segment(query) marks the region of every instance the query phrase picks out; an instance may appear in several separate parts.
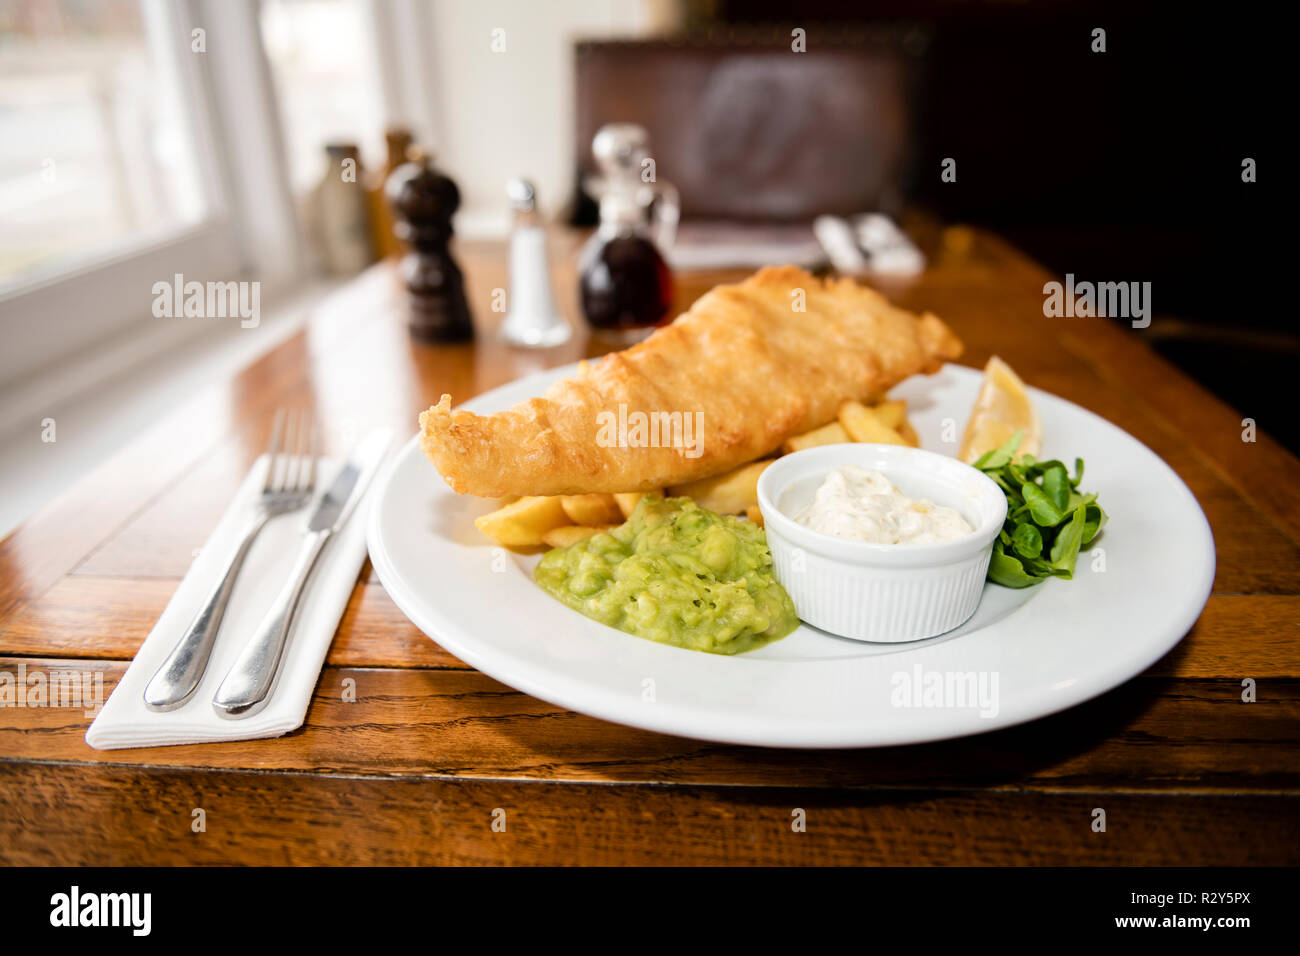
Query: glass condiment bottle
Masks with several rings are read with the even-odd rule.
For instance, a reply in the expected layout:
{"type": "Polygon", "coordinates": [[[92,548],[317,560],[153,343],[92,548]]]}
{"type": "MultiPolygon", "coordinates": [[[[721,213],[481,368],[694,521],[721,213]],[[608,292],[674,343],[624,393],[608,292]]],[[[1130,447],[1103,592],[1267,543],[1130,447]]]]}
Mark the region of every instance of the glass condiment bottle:
{"type": "Polygon", "coordinates": [[[392,211],[386,199],[385,183],[395,169],[407,161],[408,151],[413,144],[412,132],[402,127],[390,127],[385,133],[387,160],[384,169],[374,171],[369,175],[366,190],[372,245],[375,257],[380,259],[400,255],[404,250],[394,233],[394,221],[392,211]]]}
{"type": "Polygon", "coordinates": [[[326,145],[327,169],[314,193],[317,239],[322,260],[327,271],[334,275],[346,276],[358,273],[373,261],[363,181],[364,172],[360,163],[359,150],[355,143],[331,142],[326,145]]]}
{"type": "Polygon", "coordinates": [[[679,211],[677,192],[670,184],[654,179],[645,130],[636,124],[603,125],[593,140],[593,152],[601,173],[587,182],[590,190],[599,198],[600,226],[584,247],[579,260],[580,298],[587,321],[594,329],[635,337],[639,332],[670,322],[673,293],[672,276],[661,251],[673,243],[679,211]]]}

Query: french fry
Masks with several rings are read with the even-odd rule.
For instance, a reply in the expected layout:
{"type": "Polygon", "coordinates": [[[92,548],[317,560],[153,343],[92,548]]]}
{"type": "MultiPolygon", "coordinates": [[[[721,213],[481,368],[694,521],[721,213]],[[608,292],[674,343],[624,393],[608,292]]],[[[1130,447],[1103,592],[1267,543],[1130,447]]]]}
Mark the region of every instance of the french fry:
{"type": "Polygon", "coordinates": [[[905,442],[913,447],[920,447],[919,437],[906,416],[907,403],[904,399],[882,401],[868,406],[881,423],[890,428],[894,429],[905,442]]]}
{"type": "Polygon", "coordinates": [[[868,405],[880,422],[890,428],[901,431],[900,427],[905,420],[906,410],[906,402],[902,400],[890,400],[868,405]]]}
{"type": "Polygon", "coordinates": [[[821,427],[792,437],[786,440],[782,447],[783,453],[790,453],[807,448],[830,444],[845,443],[852,440],[848,433],[840,422],[835,421],[821,427]]]}
{"type": "Polygon", "coordinates": [[[690,497],[701,507],[722,514],[743,514],[749,506],[757,504],[757,481],[763,470],[771,464],[772,460],[759,460],[717,476],[669,488],[671,496],[683,495],[690,497]]]}
{"type": "Polygon", "coordinates": [[[560,496],[561,505],[565,513],[575,525],[598,526],[622,523],[624,517],[613,495],[594,493],[588,494],[560,496]]]}
{"type": "Polygon", "coordinates": [[[764,520],[758,505],[751,505],[746,508],[746,517],[752,522],[756,524],[760,527],[764,527],[764,520]]]}
{"type": "Polygon", "coordinates": [[[839,423],[854,442],[871,442],[904,445],[908,444],[896,430],[884,424],[873,410],[853,400],[842,404],[839,414],[839,423]]]}
{"type": "Polygon", "coordinates": [[[475,524],[483,533],[505,547],[514,548],[538,547],[544,544],[544,533],[571,523],[563,508],[560,497],[549,496],[526,496],[504,507],[476,519],[475,524]]]}
{"type": "Polygon", "coordinates": [[[639,501],[647,494],[659,494],[662,492],[657,490],[644,493],[615,493],[613,496],[624,518],[629,518],[639,501]]]}
{"type": "Polygon", "coordinates": [[[542,534],[543,543],[552,548],[564,547],[606,531],[616,526],[611,525],[599,526],[589,526],[567,525],[554,528],[542,534]]]}

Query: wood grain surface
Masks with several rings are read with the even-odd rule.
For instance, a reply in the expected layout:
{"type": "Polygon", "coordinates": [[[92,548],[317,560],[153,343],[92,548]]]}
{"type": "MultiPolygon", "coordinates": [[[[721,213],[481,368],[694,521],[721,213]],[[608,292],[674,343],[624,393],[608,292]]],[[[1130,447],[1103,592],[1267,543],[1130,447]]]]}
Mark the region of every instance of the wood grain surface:
{"type": "MultiPolygon", "coordinates": [[[[919,280],[880,286],[897,304],[942,315],[968,345],[962,363],[978,366],[999,353],[1030,382],[1098,412],[1149,445],[1185,479],[1210,518],[1219,555],[1214,595],[1188,637],[1141,676],[1085,705],[1027,725],[958,741],[877,750],[789,751],[722,746],[630,729],[568,712],[507,688],[448,654],[406,621],[366,565],[348,604],[302,729],[275,740],[100,752],[82,739],[91,718],[76,708],[0,707],[0,863],[873,864],[1295,864],[1300,833],[1300,462],[1268,437],[1268,419],[1284,409],[1231,409],[1150,351],[1139,333],[1101,319],[1044,319],[1042,268],[990,233],[912,222],[931,264],[919,280]],[[1258,441],[1241,440],[1246,416],[1259,422],[1258,441]],[[1096,808],[1106,810],[1106,832],[1091,828],[1096,808]],[[194,809],[203,808],[207,831],[193,832],[194,809]],[[1256,701],[1242,702],[1243,680],[1254,681],[1256,701]],[[343,700],[343,679],[355,680],[356,701],[343,700]],[[495,809],[505,811],[506,832],[491,828],[495,809]],[[790,825],[799,810],[808,821],[803,833],[790,825]]],[[[376,266],[320,305],[304,330],[181,408],[161,410],[156,424],[0,543],[0,672],[35,668],[100,672],[105,695],[114,687],[267,438],[276,408],[309,405],[328,427],[327,452],[376,424],[413,432],[416,414],[446,390],[459,401],[528,373],[612,348],[585,335],[546,353],[514,352],[493,340],[492,291],[507,285],[504,245],[462,242],[458,249],[480,333],[477,344],[439,347],[412,343],[405,329],[402,291],[391,263],[376,266]]],[[[577,317],[572,261],[581,236],[557,231],[551,248],[561,308],[577,317]]],[[[679,275],[680,309],[713,285],[742,273],[679,275]]]]}

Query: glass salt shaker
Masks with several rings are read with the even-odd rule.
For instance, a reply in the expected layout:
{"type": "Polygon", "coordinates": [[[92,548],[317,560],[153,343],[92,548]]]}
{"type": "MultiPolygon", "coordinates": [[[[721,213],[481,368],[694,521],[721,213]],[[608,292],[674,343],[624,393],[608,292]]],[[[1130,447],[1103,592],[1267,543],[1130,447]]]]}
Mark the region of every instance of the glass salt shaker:
{"type": "Polygon", "coordinates": [[[536,190],[531,183],[521,178],[508,183],[507,192],[514,210],[514,226],[511,238],[509,260],[510,289],[508,313],[501,327],[501,337],[512,345],[535,348],[549,348],[563,343],[572,336],[572,328],[556,307],[552,291],[546,244],[546,234],[536,210],[536,190]]]}

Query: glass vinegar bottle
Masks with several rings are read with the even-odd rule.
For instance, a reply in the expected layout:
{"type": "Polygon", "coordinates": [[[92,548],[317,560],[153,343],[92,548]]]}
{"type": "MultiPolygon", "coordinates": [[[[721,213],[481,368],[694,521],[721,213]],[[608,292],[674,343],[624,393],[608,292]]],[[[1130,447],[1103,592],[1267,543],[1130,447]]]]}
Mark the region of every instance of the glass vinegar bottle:
{"type": "Polygon", "coordinates": [[[661,250],[672,245],[678,217],[677,191],[669,184],[645,179],[646,170],[651,169],[644,128],[630,124],[612,124],[602,127],[593,141],[593,151],[602,173],[588,183],[600,203],[600,226],[584,247],[579,258],[580,298],[585,318],[594,329],[634,338],[672,320],[673,278],[661,250]]]}

